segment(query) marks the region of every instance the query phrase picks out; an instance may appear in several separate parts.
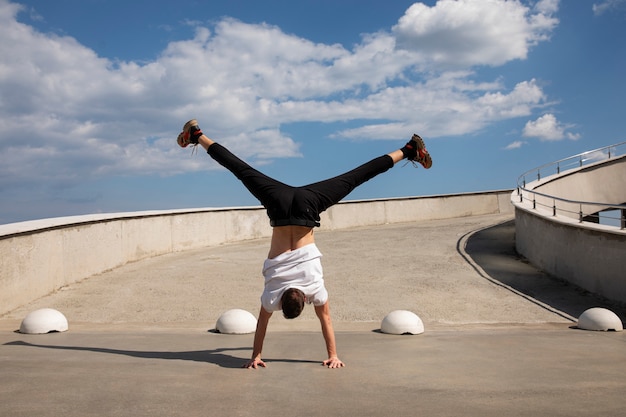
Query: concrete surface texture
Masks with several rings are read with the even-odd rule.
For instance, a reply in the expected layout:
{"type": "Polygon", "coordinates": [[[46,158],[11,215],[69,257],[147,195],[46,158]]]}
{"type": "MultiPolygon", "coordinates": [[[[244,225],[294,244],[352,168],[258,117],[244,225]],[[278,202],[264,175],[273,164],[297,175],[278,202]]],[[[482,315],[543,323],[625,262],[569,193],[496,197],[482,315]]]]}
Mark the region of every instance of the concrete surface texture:
{"type": "Polygon", "coordinates": [[[253,335],[222,335],[213,330],[221,312],[238,307],[257,315],[263,282],[260,271],[270,241],[262,239],[166,255],[140,261],[88,278],[10,312],[0,318],[0,416],[230,416],[302,415],[373,416],[457,415],[470,416],[621,416],[626,385],[626,332],[592,332],[575,329],[577,317],[590,307],[607,307],[624,320],[624,308],[545,275],[515,255],[513,215],[492,215],[344,230],[317,232],[337,337],[339,356],[348,366],[334,371],[320,366],[326,355],[317,319],[310,307],[296,320],[286,320],[276,313],[270,322],[264,350],[267,369],[247,370],[239,368],[250,355],[253,335]],[[45,307],[59,310],[69,319],[69,332],[41,335],[25,335],[14,332],[27,313],[45,307]],[[414,312],[424,321],[425,333],[415,336],[399,336],[380,333],[380,322],[390,311],[401,309],[414,312]]]}

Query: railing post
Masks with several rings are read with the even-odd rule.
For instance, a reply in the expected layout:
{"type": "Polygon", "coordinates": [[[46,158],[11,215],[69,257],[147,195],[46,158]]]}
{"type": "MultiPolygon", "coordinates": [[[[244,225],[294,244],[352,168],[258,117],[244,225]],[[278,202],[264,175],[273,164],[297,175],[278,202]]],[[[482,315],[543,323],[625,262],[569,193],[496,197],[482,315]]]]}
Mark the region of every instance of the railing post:
{"type": "Polygon", "coordinates": [[[534,193],[533,196],[533,209],[536,209],[536,197],[534,193]]]}
{"type": "Polygon", "coordinates": [[[621,228],[622,230],[626,228],[626,209],[621,209],[621,228]]]}
{"type": "Polygon", "coordinates": [[[583,221],[583,217],[582,204],[580,204],[579,207],[579,223],[582,223],[583,221]]]}
{"type": "Polygon", "coordinates": [[[553,199],[553,216],[556,216],[556,200],[553,199]]]}

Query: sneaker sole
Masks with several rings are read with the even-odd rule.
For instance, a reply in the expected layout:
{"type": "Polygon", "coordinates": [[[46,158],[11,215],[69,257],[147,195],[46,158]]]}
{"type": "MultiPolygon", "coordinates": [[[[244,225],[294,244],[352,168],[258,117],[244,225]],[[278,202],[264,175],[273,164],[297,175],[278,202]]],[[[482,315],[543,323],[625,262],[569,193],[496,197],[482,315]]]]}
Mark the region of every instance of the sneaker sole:
{"type": "Polygon", "coordinates": [[[422,138],[418,135],[414,133],[412,140],[417,144],[418,156],[419,158],[420,151],[424,151],[424,155],[423,159],[416,160],[426,169],[432,168],[432,159],[425,147],[425,144],[422,138]]]}
{"type": "Polygon", "coordinates": [[[187,147],[190,143],[187,139],[186,141],[184,137],[184,132],[182,132],[178,135],[177,140],[177,142],[179,146],[183,148],[187,147]]]}
{"type": "Polygon", "coordinates": [[[198,126],[198,123],[196,119],[192,119],[185,123],[183,130],[177,137],[177,142],[179,146],[184,148],[186,147],[191,143],[189,139],[189,131],[192,126],[198,126]]]}

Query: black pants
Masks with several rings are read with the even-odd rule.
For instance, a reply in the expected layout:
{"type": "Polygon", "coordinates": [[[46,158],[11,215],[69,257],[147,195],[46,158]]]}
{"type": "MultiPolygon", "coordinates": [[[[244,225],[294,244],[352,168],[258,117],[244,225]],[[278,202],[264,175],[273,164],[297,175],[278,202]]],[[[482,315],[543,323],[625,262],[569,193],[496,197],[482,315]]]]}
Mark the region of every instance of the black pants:
{"type": "Polygon", "coordinates": [[[261,203],[267,211],[272,227],[291,225],[296,225],[312,227],[320,226],[320,213],[337,203],[358,186],[393,167],[394,163],[390,155],[384,155],[374,159],[350,171],[330,179],[299,187],[290,186],[265,175],[253,168],[237,157],[224,147],[216,143],[210,146],[207,153],[215,160],[234,174],[244,185],[261,203]]]}

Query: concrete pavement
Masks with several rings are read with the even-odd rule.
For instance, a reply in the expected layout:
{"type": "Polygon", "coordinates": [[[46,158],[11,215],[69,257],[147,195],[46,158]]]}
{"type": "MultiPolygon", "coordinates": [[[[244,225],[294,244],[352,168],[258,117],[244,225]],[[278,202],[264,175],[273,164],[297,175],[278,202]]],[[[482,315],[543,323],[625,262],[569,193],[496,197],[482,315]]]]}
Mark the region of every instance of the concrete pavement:
{"type": "Polygon", "coordinates": [[[264,239],[167,255],[130,264],[69,286],[0,317],[0,416],[249,416],[295,414],[305,416],[457,415],[470,416],[608,416],[621,415],[626,382],[626,332],[589,332],[573,328],[580,313],[590,307],[608,307],[625,320],[624,308],[552,279],[516,257],[513,245],[514,228],[510,216],[483,216],[317,233],[335,324],[339,354],[347,367],[330,371],[319,364],[325,357],[324,343],[311,307],[297,320],[287,321],[275,313],[270,324],[264,350],[267,369],[245,370],[239,367],[250,355],[253,335],[222,335],[212,331],[221,312],[231,308],[242,308],[257,314],[262,281],[260,270],[269,242],[264,239]],[[43,335],[24,335],[15,332],[26,313],[45,307],[55,308],[65,314],[71,326],[68,332],[43,335]],[[423,319],[426,332],[417,336],[395,336],[379,333],[381,319],[394,309],[411,310],[423,319]]]}

